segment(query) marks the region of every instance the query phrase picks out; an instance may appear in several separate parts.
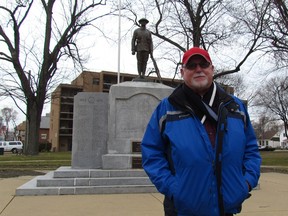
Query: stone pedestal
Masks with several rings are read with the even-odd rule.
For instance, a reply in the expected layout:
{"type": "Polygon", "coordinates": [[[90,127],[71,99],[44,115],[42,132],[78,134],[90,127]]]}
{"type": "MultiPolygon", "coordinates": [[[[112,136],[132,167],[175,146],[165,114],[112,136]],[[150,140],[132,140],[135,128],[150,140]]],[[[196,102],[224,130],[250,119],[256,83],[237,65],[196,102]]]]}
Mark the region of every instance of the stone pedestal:
{"type": "Polygon", "coordinates": [[[73,127],[72,150],[72,168],[81,168],[85,169],[94,168],[102,168],[102,155],[107,153],[108,122],[108,93],[100,93],[82,92],[77,94],[74,98],[74,106],[73,127]]]}
{"type": "Polygon", "coordinates": [[[153,111],[159,103],[161,99],[171,94],[173,88],[158,83],[146,82],[126,82],[111,86],[109,96],[109,106],[110,106],[108,118],[108,141],[107,146],[108,154],[102,156],[103,169],[127,169],[136,168],[132,166],[137,166],[141,165],[141,158],[140,143],[146,127],[153,111]]]}

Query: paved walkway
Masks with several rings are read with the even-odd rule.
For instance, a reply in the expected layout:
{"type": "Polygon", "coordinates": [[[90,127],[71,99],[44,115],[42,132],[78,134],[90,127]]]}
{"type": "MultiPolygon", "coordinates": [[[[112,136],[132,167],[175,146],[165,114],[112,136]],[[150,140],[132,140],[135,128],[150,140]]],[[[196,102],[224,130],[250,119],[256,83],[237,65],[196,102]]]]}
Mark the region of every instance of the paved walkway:
{"type": "MultiPolygon", "coordinates": [[[[16,188],[34,177],[24,176],[23,177],[15,178],[0,179],[0,215],[3,216],[60,216],[132,216],[164,216],[162,205],[163,197],[160,193],[146,194],[126,194],[104,195],[76,195],[72,196],[68,195],[58,196],[14,196],[16,188]]],[[[241,216],[288,216],[288,174],[270,173],[262,173],[260,181],[260,189],[252,191],[252,197],[244,203],[241,216]]]]}

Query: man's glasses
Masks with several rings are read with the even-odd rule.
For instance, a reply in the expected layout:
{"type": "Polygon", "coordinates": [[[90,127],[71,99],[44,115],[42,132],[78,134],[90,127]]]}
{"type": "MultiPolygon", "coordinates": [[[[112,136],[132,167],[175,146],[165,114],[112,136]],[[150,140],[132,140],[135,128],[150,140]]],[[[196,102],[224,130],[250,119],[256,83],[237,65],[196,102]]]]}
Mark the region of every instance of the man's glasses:
{"type": "Polygon", "coordinates": [[[193,63],[189,63],[186,65],[183,66],[189,70],[193,70],[196,69],[198,65],[202,68],[204,69],[209,67],[210,65],[210,63],[206,61],[206,62],[195,63],[191,62],[193,63]]]}

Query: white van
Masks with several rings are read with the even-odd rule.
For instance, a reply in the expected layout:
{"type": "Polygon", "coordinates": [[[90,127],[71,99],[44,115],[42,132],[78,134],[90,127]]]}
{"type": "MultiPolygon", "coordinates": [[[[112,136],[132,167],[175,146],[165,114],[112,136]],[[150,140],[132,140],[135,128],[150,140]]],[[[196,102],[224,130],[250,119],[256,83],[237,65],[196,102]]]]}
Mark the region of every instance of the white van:
{"type": "Polygon", "coordinates": [[[20,141],[0,141],[0,148],[4,148],[4,151],[11,151],[13,153],[17,153],[22,151],[23,149],[23,143],[20,141]]]}

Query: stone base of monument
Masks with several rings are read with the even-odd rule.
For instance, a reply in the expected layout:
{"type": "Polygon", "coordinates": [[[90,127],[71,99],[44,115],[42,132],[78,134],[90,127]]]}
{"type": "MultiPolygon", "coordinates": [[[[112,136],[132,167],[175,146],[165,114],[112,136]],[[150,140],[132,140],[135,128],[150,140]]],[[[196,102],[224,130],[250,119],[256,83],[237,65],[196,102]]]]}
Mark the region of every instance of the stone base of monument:
{"type": "Polygon", "coordinates": [[[105,194],[138,193],[155,193],[157,191],[147,176],[143,169],[110,170],[98,169],[73,169],[70,167],[61,167],[56,170],[48,173],[45,175],[36,177],[16,189],[16,196],[37,195],[70,195],[93,194],[105,194]]]}
{"type": "Polygon", "coordinates": [[[103,163],[104,169],[129,169],[142,168],[142,162],[141,155],[139,154],[107,154],[102,156],[103,163]]]}

